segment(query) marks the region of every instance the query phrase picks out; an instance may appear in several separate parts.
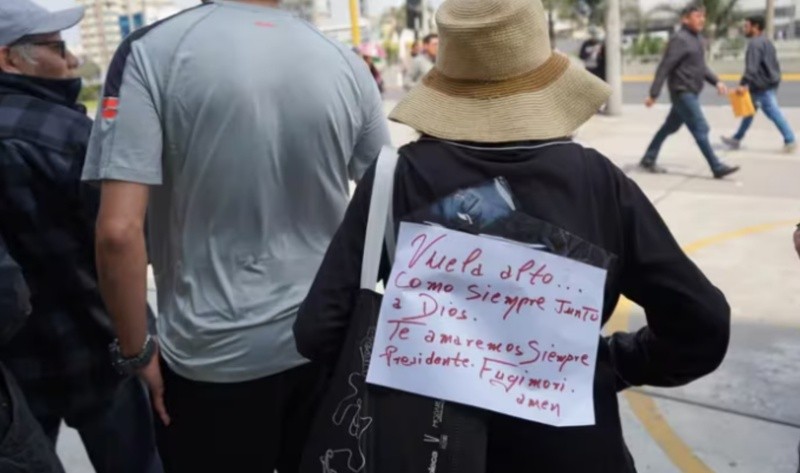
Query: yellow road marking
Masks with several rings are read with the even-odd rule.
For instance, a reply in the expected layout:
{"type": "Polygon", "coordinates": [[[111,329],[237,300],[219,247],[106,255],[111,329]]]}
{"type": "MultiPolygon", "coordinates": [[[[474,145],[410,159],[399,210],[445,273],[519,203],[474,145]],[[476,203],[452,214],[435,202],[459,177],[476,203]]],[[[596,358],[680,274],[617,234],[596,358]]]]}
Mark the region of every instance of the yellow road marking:
{"type": "MultiPolygon", "coordinates": [[[[654,75],[650,74],[646,74],[644,75],[627,75],[623,76],[623,82],[630,83],[651,83],[654,79],[654,75]]],[[[720,74],[719,76],[720,80],[728,82],[738,82],[741,78],[741,74],[720,74]]],[[[800,82],[800,73],[785,73],[782,77],[783,82],[800,82]]]]}
{"type": "Polygon", "coordinates": [[[633,392],[626,392],[625,396],[635,414],[651,436],[662,448],[670,460],[681,472],[689,473],[715,473],[708,466],[693,453],[692,449],[681,440],[659,411],[658,407],[652,398],[644,394],[633,392]]]}
{"type": "MultiPolygon", "coordinates": [[[[630,391],[626,391],[625,396],[632,410],[650,436],[661,448],[673,464],[683,473],[714,473],[706,464],[696,456],[692,450],[677,434],[669,425],[666,419],[661,415],[655,402],[650,396],[630,391]]],[[[689,255],[708,247],[728,241],[795,225],[796,219],[778,222],[751,226],[701,239],[683,247],[684,251],[689,255]]],[[[610,321],[606,326],[608,333],[628,330],[630,317],[633,309],[633,302],[623,297],[620,301],[610,321]]]]}

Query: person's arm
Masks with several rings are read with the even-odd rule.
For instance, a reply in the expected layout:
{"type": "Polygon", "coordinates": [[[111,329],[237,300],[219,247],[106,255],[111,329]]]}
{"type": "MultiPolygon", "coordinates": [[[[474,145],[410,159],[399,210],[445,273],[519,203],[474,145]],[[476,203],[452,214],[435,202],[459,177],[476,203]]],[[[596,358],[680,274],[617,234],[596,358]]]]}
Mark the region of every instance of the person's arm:
{"type": "Polygon", "coordinates": [[[657,69],[653,83],[650,90],[650,98],[654,100],[658,98],[665,82],[674,69],[684,60],[689,51],[687,44],[680,36],[676,35],[669,42],[664,56],[657,69]]]}
{"type": "Polygon", "coordinates": [[[146,297],[147,263],[144,234],[144,222],[149,196],[149,186],[141,184],[117,181],[105,181],[102,186],[102,199],[97,224],[96,254],[100,287],[107,308],[113,319],[123,356],[127,358],[134,357],[140,353],[148,332],[146,313],[147,309],[146,297]]]}
{"type": "MultiPolygon", "coordinates": [[[[94,125],[109,127],[107,143],[88,155],[82,179],[90,181],[102,181],[101,200],[96,230],[96,253],[101,292],[116,329],[122,355],[127,358],[139,355],[142,351],[148,333],[146,291],[147,252],[145,247],[144,230],[145,215],[149,196],[149,186],[162,184],[162,148],[163,133],[157,104],[158,90],[150,84],[145,73],[147,56],[138,42],[133,46],[123,74],[118,114],[112,122],[94,125]]],[[[152,402],[162,421],[167,425],[170,420],[163,402],[163,384],[157,352],[139,373],[150,389],[152,402]]]]}
{"type": "Polygon", "coordinates": [[[357,188],[341,225],[332,241],[307,297],[300,307],[294,327],[294,332],[297,349],[303,356],[313,361],[335,363],[345,339],[350,322],[350,318],[360,289],[361,268],[373,181],[376,167],[372,166],[357,188]]]}
{"type": "Polygon", "coordinates": [[[798,224],[796,231],[795,229],[794,237],[794,241],[795,249],[798,255],[799,258],[800,256],[800,224],[798,224]]]}
{"type": "Polygon", "coordinates": [[[419,75],[419,64],[417,58],[413,58],[404,76],[403,81],[403,86],[406,91],[410,91],[416,84],[416,79],[419,75]]]}
{"type": "Polygon", "coordinates": [[[583,61],[584,61],[589,58],[590,54],[589,48],[587,46],[589,45],[589,41],[585,41],[581,46],[579,54],[579,59],[583,61]]]}
{"type": "Polygon", "coordinates": [[[720,84],[722,83],[718,75],[711,70],[707,63],[705,65],[705,72],[704,76],[706,81],[710,84],[715,86],[719,88],[720,84]]]}
{"type": "Polygon", "coordinates": [[[615,333],[610,338],[612,361],[621,379],[620,387],[647,385],[670,387],[685,384],[714,371],[722,362],[728,347],[730,332],[730,309],[724,296],[683,252],[654,207],[634,182],[615,169],[620,216],[623,223],[623,254],[621,260],[621,292],[644,309],[647,321],[646,327],[634,333],[615,333]]]}
{"type": "Polygon", "coordinates": [[[762,63],[764,51],[760,48],[756,48],[752,40],[747,49],[745,61],[745,70],[740,82],[740,85],[744,87],[748,87],[752,85],[757,75],[762,63]]]}
{"type": "Polygon", "coordinates": [[[376,160],[383,146],[392,145],[387,121],[383,108],[383,101],[379,90],[374,79],[367,68],[356,68],[357,78],[361,91],[361,96],[359,103],[361,110],[361,127],[348,166],[349,176],[351,180],[358,182],[366,171],[376,160]]]}

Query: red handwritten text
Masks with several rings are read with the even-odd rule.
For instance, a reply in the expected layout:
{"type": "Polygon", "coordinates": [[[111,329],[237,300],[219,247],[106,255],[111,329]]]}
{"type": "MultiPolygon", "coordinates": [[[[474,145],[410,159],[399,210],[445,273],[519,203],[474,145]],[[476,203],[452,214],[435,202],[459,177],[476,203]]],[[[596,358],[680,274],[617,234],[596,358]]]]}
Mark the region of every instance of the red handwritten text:
{"type": "Polygon", "coordinates": [[[546,400],[537,399],[533,398],[527,399],[524,393],[519,395],[516,400],[519,405],[526,405],[526,399],[527,401],[527,407],[538,410],[543,411],[548,411],[552,413],[555,413],[557,417],[561,418],[561,411],[560,404],[546,400]]]}
{"type": "Polygon", "coordinates": [[[583,322],[591,321],[592,322],[596,322],[600,319],[600,314],[598,310],[590,307],[577,308],[573,306],[571,301],[563,299],[558,299],[555,301],[559,304],[556,310],[557,314],[569,315],[583,322]]]}
{"type": "Polygon", "coordinates": [[[388,367],[396,366],[409,367],[422,365],[461,368],[465,368],[470,367],[470,359],[463,357],[460,352],[453,356],[449,356],[437,355],[436,351],[433,351],[426,357],[421,353],[417,356],[398,355],[399,350],[395,345],[390,345],[385,348],[384,352],[379,355],[379,358],[385,359],[388,367]]]}
{"type": "Polygon", "coordinates": [[[412,270],[422,259],[427,258],[424,264],[430,269],[439,270],[449,273],[453,273],[457,271],[463,274],[470,274],[476,277],[483,276],[483,264],[479,261],[483,253],[481,249],[474,249],[462,262],[459,258],[448,256],[435,247],[445,239],[447,235],[442,235],[428,242],[428,234],[422,234],[412,239],[411,247],[416,249],[407,267],[412,270]]]}
{"type": "Polygon", "coordinates": [[[491,290],[491,285],[487,285],[488,290],[482,290],[479,285],[472,284],[467,289],[471,295],[465,299],[468,301],[474,301],[478,300],[496,305],[502,304],[507,307],[502,320],[506,320],[512,313],[519,314],[526,307],[535,307],[542,311],[546,310],[543,305],[546,301],[545,297],[534,298],[506,295],[502,293],[491,290]]]}
{"type": "Polygon", "coordinates": [[[532,390],[541,390],[557,392],[565,392],[566,388],[566,379],[562,381],[552,381],[548,379],[538,378],[529,378],[523,375],[518,371],[514,374],[513,372],[519,365],[507,361],[489,358],[485,358],[479,373],[479,379],[489,379],[490,385],[502,387],[507,393],[516,387],[525,388],[532,390]]]}
{"type": "Polygon", "coordinates": [[[534,286],[539,282],[548,285],[553,282],[554,276],[546,271],[547,267],[546,264],[538,266],[534,260],[530,260],[525,263],[516,269],[514,269],[509,265],[506,270],[502,271],[500,275],[501,279],[505,280],[509,280],[513,278],[516,282],[520,282],[523,278],[527,279],[530,285],[534,286]]]}
{"type": "MultiPolygon", "coordinates": [[[[534,351],[534,357],[526,361],[520,362],[520,365],[526,365],[538,363],[555,363],[559,364],[559,372],[563,372],[564,368],[570,363],[574,363],[589,367],[589,354],[560,353],[556,349],[540,351],[538,341],[534,341],[529,342],[529,347],[534,351]]],[[[552,349],[555,347],[551,345],[552,349]]]]}

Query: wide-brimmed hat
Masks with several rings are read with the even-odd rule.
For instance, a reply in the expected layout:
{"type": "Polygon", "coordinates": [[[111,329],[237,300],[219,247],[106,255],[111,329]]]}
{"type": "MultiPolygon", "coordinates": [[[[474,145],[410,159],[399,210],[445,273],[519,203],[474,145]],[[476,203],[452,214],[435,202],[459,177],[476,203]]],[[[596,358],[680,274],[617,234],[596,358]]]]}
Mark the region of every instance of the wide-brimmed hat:
{"type": "Polygon", "coordinates": [[[441,40],[435,66],[390,114],[390,119],[410,126],[420,132],[440,139],[493,143],[560,138],[571,135],[600,109],[611,93],[610,87],[565,56],[551,50],[545,11],[540,0],[446,0],[435,15],[441,40]]]}

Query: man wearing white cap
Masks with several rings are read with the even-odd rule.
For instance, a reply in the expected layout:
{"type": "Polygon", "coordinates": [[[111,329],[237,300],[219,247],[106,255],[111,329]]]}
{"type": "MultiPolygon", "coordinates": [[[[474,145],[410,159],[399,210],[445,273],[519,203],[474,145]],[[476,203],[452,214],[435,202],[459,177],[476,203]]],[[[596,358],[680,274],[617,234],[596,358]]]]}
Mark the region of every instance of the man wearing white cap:
{"type": "Polygon", "coordinates": [[[29,0],[0,1],[0,235],[6,243],[9,254],[20,265],[31,293],[32,314],[18,333],[0,349],[0,360],[17,378],[31,410],[52,443],[56,441],[62,421],[78,430],[97,473],[150,473],[162,471],[155,449],[149,406],[144,389],[136,377],[120,375],[114,368],[108,347],[113,339],[111,324],[98,288],[94,254],[94,227],[100,199],[97,190],[81,184],[80,177],[92,124],[84,107],[76,102],[82,85],[75,72],[80,62],[66,47],[60,32],[77,24],[84,17],[82,7],[50,13],[29,0]]]}

